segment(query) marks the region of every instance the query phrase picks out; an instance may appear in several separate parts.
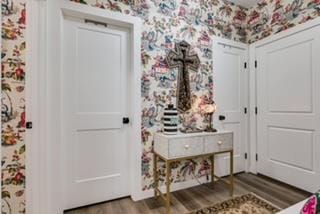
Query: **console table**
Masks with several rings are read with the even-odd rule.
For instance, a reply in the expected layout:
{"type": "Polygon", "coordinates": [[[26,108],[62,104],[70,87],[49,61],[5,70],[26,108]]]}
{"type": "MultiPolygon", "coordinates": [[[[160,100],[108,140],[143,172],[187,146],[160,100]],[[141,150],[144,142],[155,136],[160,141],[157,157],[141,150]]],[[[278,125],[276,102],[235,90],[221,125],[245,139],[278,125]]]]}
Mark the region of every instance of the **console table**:
{"type": "Polygon", "coordinates": [[[170,191],[171,164],[177,161],[192,159],[200,157],[206,157],[210,158],[211,166],[211,175],[212,187],[214,184],[214,178],[221,180],[222,179],[214,174],[214,158],[216,154],[226,153],[230,153],[230,174],[228,183],[230,187],[230,194],[232,197],[234,188],[233,173],[233,132],[227,131],[220,131],[213,133],[205,132],[188,134],[180,133],[176,135],[165,135],[162,133],[156,133],[154,137],[154,171],[155,197],[161,196],[161,198],[165,201],[167,214],[171,213],[170,204],[171,200],[170,191]],[[166,191],[165,195],[159,190],[159,178],[157,164],[160,158],[162,160],[166,163],[166,191]]]}

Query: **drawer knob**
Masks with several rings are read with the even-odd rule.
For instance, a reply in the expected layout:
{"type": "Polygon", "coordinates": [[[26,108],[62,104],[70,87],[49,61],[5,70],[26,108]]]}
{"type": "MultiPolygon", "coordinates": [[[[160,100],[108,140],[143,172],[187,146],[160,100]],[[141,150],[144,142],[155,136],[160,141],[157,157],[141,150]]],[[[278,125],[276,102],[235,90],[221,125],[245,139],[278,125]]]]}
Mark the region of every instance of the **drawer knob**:
{"type": "Polygon", "coordinates": [[[224,143],[222,141],[218,141],[218,145],[222,145],[224,143]]]}
{"type": "Polygon", "coordinates": [[[189,149],[189,145],[185,145],[185,149],[189,149]]]}

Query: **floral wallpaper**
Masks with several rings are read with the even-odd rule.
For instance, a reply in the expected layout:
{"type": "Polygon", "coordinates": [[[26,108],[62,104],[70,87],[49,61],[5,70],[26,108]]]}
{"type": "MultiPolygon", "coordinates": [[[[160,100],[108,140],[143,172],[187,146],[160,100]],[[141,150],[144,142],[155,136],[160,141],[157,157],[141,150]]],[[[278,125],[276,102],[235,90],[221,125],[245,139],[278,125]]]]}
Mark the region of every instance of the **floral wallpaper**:
{"type": "MultiPolygon", "coordinates": [[[[153,133],[161,129],[161,114],[164,107],[170,103],[175,103],[177,71],[169,69],[165,61],[166,53],[173,48],[175,42],[185,40],[191,44],[191,52],[199,55],[201,62],[199,71],[190,73],[192,96],[192,109],[180,118],[182,125],[189,127],[204,127],[208,122],[201,109],[204,104],[212,102],[211,98],[214,91],[214,66],[211,59],[212,53],[211,44],[213,35],[243,42],[253,42],[312,19],[320,15],[320,0],[261,0],[255,7],[248,10],[237,6],[224,0],[65,0],[139,17],[143,20],[142,43],[142,83],[141,87],[142,95],[141,101],[143,105],[141,130],[143,155],[142,160],[142,178],[143,190],[151,189],[153,184],[152,173],[152,149],[153,133]]],[[[26,42],[25,38],[26,30],[26,0],[1,0],[2,22],[2,42],[1,46],[2,88],[1,107],[2,129],[2,214],[8,214],[25,213],[25,123],[26,119],[25,110],[25,70],[26,42]]],[[[207,175],[210,163],[205,159],[176,162],[172,178],[173,182],[179,182],[207,175]]],[[[164,166],[160,171],[164,175],[164,166]]]]}
{"type": "Polygon", "coordinates": [[[2,133],[1,132],[2,150],[2,171],[1,175],[2,191],[2,214],[11,214],[25,213],[25,145],[24,141],[25,135],[25,90],[25,70],[26,44],[25,40],[26,28],[26,0],[1,0],[2,18],[2,33],[1,56],[2,80],[1,84],[2,88],[1,105],[2,133]]]}
{"type": "MultiPolygon", "coordinates": [[[[103,9],[109,10],[140,17],[143,21],[142,46],[142,62],[143,66],[142,85],[142,142],[143,146],[142,169],[142,176],[143,190],[151,189],[153,184],[152,173],[152,147],[153,133],[161,129],[161,112],[168,103],[175,103],[177,71],[169,69],[165,59],[166,53],[173,48],[176,41],[185,40],[191,44],[193,52],[199,55],[201,63],[200,70],[190,73],[193,108],[186,114],[180,116],[181,122],[186,127],[203,127],[208,121],[201,109],[202,105],[211,102],[212,93],[214,93],[214,82],[212,78],[212,71],[214,75],[214,66],[211,59],[212,53],[211,45],[212,40],[210,36],[214,35],[242,42],[252,42],[281,31],[300,23],[310,20],[319,15],[319,8],[320,0],[261,0],[256,7],[249,10],[237,6],[224,0],[138,0],[134,1],[126,0],[113,1],[109,0],[70,0],[72,1],[103,9]]],[[[208,161],[204,159],[176,163],[172,178],[173,182],[179,182],[206,175],[209,167],[208,161]]]]}
{"type": "Polygon", "coordinates": [[[260,0],[256,6],[250,9],[248,16],[248,29],[250,33],[248,36],[248,42],[251,43],[264,38],[271,35],[282,31],[313,19],[320,16],[320,0],[260,0]]]}
{"type": "MultiPolygon", "coordinates": [[[[175,103],[177,83],[177,70],[168,68],[165,58],[168,51],[174,48],[175,42],[185,40],[191,44],[191,54],[196,53],[200,57],[201,65],[197,72],[190,72],[192,99],[192,109],[181,117],[181,121],[185,126],[198,127],[204,127],[208,122],[201,109],[202,105],[212,101],[211,99],[214,86],[212,76],[212,50],[211,46],[212,42],[211,35],[215,35],[239,41],[246,42],[246,17],[247,9],[239,7],[225,1],[217,0],[140,0],[135,2],[126,0],[115,1],[101,0],[73,0],[73,1],[99,8],[109,10],[140,17],[143,21],[142,38],[142,58],[143,70],[141,92],[142,90],[142,143],[143,147],[142,168],[142,178],[143,190],[151,189],[153,184],[152,169],[152,148],[153,134],[157,131],[161,130],[161,115],[164,108],[167,104],[175,103]]],[[[191,178],[205,175],[209,167],[208,161],[203,159],[176,163],[174,172],[172,178],[174,182],[180,182],[191,178]]]]}

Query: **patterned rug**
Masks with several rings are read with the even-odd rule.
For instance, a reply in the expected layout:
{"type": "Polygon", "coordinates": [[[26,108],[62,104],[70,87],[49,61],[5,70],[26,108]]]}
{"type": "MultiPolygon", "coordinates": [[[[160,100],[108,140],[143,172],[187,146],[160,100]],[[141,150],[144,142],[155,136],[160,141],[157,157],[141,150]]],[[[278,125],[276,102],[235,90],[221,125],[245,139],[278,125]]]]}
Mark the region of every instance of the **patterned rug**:
{"type": "Polygon", "coordinates": [[[190,212],[189,214],[273,214],[279,212],[280,210],[279,208],[256,195],[252,193],[251,193],[244,195],[230,199],[214,205],[204,208],[190,212]]]}

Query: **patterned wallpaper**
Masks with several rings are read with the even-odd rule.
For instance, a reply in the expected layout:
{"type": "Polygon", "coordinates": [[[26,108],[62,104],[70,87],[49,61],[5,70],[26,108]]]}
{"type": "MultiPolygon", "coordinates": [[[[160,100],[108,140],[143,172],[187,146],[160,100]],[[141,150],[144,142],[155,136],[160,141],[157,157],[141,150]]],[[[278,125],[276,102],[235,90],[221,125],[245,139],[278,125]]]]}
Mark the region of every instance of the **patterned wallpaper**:
{"type": "Polygon", "coordinates": [[[2,128],[2,134],[1,138],[2,144],[2,207],[2,214],[11,214],[25,213],[25,145],[24,141],[25,135],[25,69],[26,44],[25,40],[26,28],[26,0],[2,0],[2,44],[1,48],[2,84],[1,110],[2,128]]]}
{"type": "Polygon", "coordinates": [[[248,29],[250,33],[248,36],[248,42],[251,43],[264,38],[268,36],[282,31],[313,19],[320,16],[320,0],[260,0],[256,6],[250,9],[248,16],[248,29]]]}
{"type": "MultiPolygon", "coordinates": [[[[214,35],[243,42],[252,42],[319,16],[320,0],[263,0],[255,7],[249,10],[238,7],[223,0],[135,0],[134,6],[131,0],[74,0],[72,1],[139,17],[143,20],[142,47],[142,58],[143,70],[141,92],[142,90],[142,143],[143,147],[142,168],[142,182],[144,190],[152,188],[152,152],[152,134],[160,129],[161,120],[161,113],[166,104],[175,102],[177,71],[169,69],[164,59],[168,50],[174,48],[174,41],[187,40],[192,46],[192,52],[197,53],[202,61],[199,71],[190,73],[193,106],[191,111],[181,117],[181,122],[186,126],[204,127],[209,120],[204,117],[201,106],[211,101],[212,93],[214,93],[214,74],[211,78],[214,67],[211,59],[212,51],[211,47],[212,41],[210,36],[214,35]]],[[[2,127],[2,214],[8,214],[25,213],[25,146],[24,142],[25,130],[25,102],[24,98],[25,62],[26,4],[27,0],[2,0],[2,6],[2,99],[1,109],[2,127]]],[[[209,165],[207,160],[200,159],[177,163],[172,179],[176,182],[188,180],[195,176],[200,177],[208,173],[209,165]]]]}
{"type": "MultiPolygon", "coordinates": [[[[177,70],[170,70],[165,60],[166,53],[173,48],[176,41],[185,40],[191,44],[193,53],[197,53],[200,57],[201,65],[198,72],[190,72],[193,109],[186,113],[181,120],[186,126],[195,126],[202,127],[206,125],[208,119],[203,117],[201,106],[211,101],[213,89],[212,69],[213,67],[212,62],[211,35],[216,35],[235,40],[245,42],[246,40],[246,14],[247,10],[219,0],[141,0],[132,5],[132,1],[120,0],[121,1],[95,0],[72,0],[91,6],[140,17],[143,21],[142,38],[142,61],[143,67],[142,84],[141,88],[142,92],[142,143],[143,147],[142,168],[142,178],[143,190],[151,189],[153,184],[152,171],[152,147],[153,133],[161,129],[161,114],[165,106],[170,103],[175,103],[176,95],[177,70]]],[[[208,161],[203,159],[176,163],[174,167],[175,169],[172,178],[174,182],[181,182],[196,176],[204,176],[208,171],[208,161]]],[[[160,169],[164,170],[164,166],[160,169]]]]}

